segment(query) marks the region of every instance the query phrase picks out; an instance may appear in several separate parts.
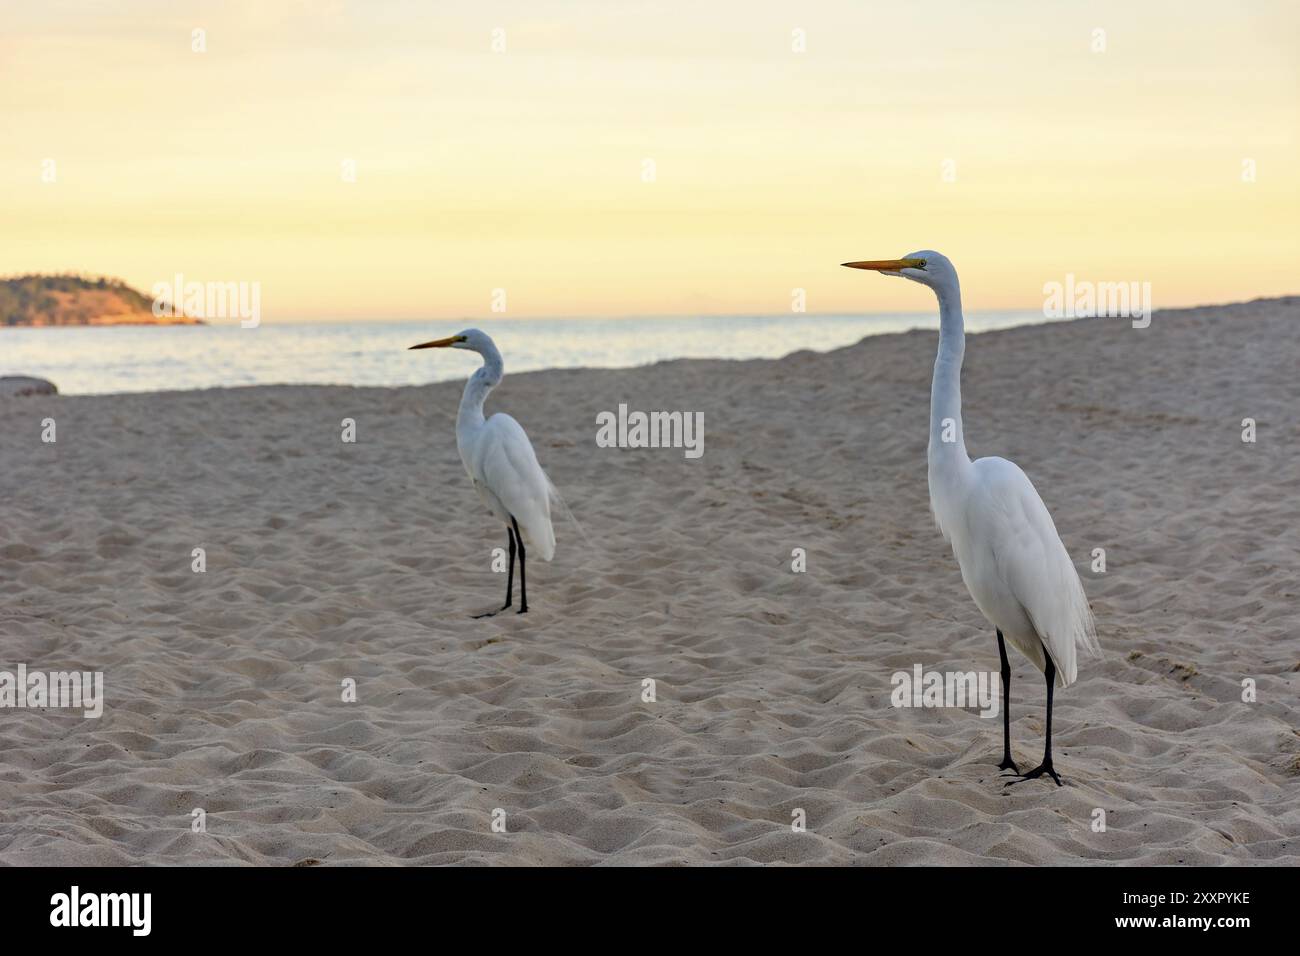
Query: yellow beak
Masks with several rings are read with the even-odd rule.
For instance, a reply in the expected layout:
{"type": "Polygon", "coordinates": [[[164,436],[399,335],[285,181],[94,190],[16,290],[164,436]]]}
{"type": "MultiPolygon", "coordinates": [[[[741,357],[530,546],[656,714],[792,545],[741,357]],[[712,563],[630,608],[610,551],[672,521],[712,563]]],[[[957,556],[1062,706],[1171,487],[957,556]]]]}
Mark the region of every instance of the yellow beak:
{"type": "Polygon", "coordinates": [[[888,271],[895,272],[907,268],[922,268],[925,264],[925,260],[918,258],[903,258],[905,259],[861,261],[841,263],[844,267],[876,271],[888,271]]]}
{"type": "Polygon", "coordinates": [[[409,347],[409,350],[418,349],[449,347],[456,343],[465,341],[466,337],[462,335],[448,337],[419,344],[409,347]]]}

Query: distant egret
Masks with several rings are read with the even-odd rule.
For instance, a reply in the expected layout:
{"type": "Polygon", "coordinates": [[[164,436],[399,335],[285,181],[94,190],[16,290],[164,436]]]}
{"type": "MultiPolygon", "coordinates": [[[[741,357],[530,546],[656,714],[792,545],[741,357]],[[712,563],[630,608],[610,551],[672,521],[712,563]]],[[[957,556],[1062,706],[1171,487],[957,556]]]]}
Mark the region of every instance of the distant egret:
{"type": "MultiPolygon", "coordinates": [[[[509,564],[505,602],[500,611],[512,607],[514,562],[518,554],[520,586],[520,606],[517,613],[526,613],[525,542],[548,563],[554,557],[555,539],[550,512],[550,497],[554,489],[539,463],[531,443],[521,425],[508,414],[498,413],[485,419],[483,407],[488,394],[503,380],[503,358],[491,338],[478,329],[468,329],[456,335],[412,346],[416,349],[447,347],[475,351],[483,357],[483,365],[470,376],[460,402],[455,430],[459,455],[479,497],[491,513],[506,525],[509,544],[509,564]]],[[[490,617],[499,611],[490,611],[476,617],[490,617]]]]}
{"type": "Polygon", "coordinates": [[[1046,740],[1042,764],[1020,777],[1028,780],[1047,774],[1060,786],[1051,757],[1051,714],[1054,683],[1067,688],[1077,677],[1077,649],[1100,655],[1092,616],[1082,584],[1049,513],[1027,476],[1014,463],[994,456],[971,461],[966,450],[961,421],[960,375],[964,351],[964,325],[957,274],[949,259],[933,251],[919,251],[901,259],[843,263],[847,266],[907,278],[932,288],[939,300],[941,332],[932,383],[928,467],[928,480],[932,510],[942,535],[950,541],[970,596],[997,633],[1003,687],[1004,755],[999,767],[1020,774],[1011,756],[1009,726],[1010,669],[1003,635],[1046,675],[1046,740]]]}

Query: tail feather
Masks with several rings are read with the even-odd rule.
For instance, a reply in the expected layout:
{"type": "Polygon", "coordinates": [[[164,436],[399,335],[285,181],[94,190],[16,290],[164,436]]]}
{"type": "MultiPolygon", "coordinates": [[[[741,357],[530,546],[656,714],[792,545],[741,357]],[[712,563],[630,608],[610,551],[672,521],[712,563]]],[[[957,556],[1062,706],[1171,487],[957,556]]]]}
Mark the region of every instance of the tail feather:
{"type": "Polygon", "coordinates": [[[552,481],[547,477],[548,492],[553,503],[557,504],[565,516],[573,525],[586,546],[588,555],[596,552],[595,546],[552,481]]]}
{"type": "Polygon", "coordinates": [[[1067,592],[1070,598],[1064,619],[1058,623],[1064,625],[1060,641],[1054,640],[1049,643],[1062,651],[1063,660],[1058,662],[1058,684],[1063,687],[1069,687],[1077,678],[1077,665],[1078,651],[1082,650],[1092,657],[1101,657],[1102,653],[1096,634],[1095,621],[1081,581],[1072,565],[1069,569],[1072,580],[1067,583],[1067,592]]]}

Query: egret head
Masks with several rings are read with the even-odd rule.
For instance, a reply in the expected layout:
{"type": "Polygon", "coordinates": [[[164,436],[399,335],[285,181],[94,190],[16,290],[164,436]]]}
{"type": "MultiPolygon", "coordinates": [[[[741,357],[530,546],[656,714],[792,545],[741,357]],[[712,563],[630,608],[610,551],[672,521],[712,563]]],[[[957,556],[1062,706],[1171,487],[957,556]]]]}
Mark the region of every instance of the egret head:
{"type": "Polygon", "coordinates": [[[494,349],[492,341],[487,334],[477,329],[467,329],[455,335],[411,346],[410,349],[445,348],[453,348],[466,349],[485,354],[489,348],[494,349]]]}
{"type": "Polygon", "coordinates": [[[931,250],[923,250],[910,253],[901,259],[861,261],[842,263],[847,267],[877,271],[884,275],[908,278],[938,291],[950,287],[955,289],[957,285],[957,275],[952,264],[945,256],[931,250]]]}

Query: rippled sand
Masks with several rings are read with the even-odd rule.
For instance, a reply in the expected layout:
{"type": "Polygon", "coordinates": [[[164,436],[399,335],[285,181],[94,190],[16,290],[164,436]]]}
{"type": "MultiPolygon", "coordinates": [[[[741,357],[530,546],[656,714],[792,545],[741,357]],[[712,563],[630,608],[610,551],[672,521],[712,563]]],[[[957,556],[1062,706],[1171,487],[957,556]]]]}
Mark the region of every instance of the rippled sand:
{"type": "MultiPolygon", "coordinates": [[[[401,389],[279,387],[91,398],[40,396],[0,401],[0,668],[103,670],[109,699],[98,721],[63,711],[0,710],[0,863],[221,863],[1300,863],[1300,572],[1300,427],[1296,422],[1300,298],[1157,314],[1148,330],[1101,319],[970,336],[963,392],[970,452],[1013,458],[1036,483],[1080,569],[1097,617],[1104,660],[1083,660],[1078,684],[1056,695],[1055,754],[1064,789],[1037,780],[1006,789],[997,771],[1002,723],[966,710],[897,710],[889,705],[895,670],[996,670],[997,649],[928,513],[924,454],[934,332],[876,337],[831,354],[800,353],[779,361],[681,361],[633,370],[509,374],[488,405],[519,418],[592,542],[560,520],[556,562],[529,565],[531,613],[474,621],[469,615],[499,604],[505,583],[489,562],[506,537],[482,512],[458,461],[452,426],[460,383],[401,389]],[[703,411],[706,454],[595,448],[595,414],[618,407],[703,411]],[[791,549],[807,549],[807,573],[791,573],[791,549]],[[57,444],[39,441],[44,417],[57,420],[57,444]],[[357,420],[357,444],[340,441],[342,418],[357,420]],[[1106,549],[1106,574],[1087,570],[1096,547],[1106,549]],[[1245,417],[1257,420],[1257,443],[1240,440],[1245,417]],[[207,572],[191,571],[193,548],[206,549],[207,572]],[[358,702],[340,700],[344,679],[356,679],[358,702]],[[1242,679],[1256,682],[1258,702],[1242,703],[1242,679]],[[794,809],[806,811],[808,833],[791,832],[794,809]],[[193,809],[206,810],[206,833],[191,832],[193,809]],[[656,681],[657,701],[642,702],[644,679],[656,681]],[[1106,810],[1106,832],[1092,830],[1095,808],[1106,810]],[[500,807],[507,833],[490,828],[500,807]]],[[[1013,655],[1013,747],[1022,768],[1038,763],[1044,726],[1042,676],[1013,655]]]]}

